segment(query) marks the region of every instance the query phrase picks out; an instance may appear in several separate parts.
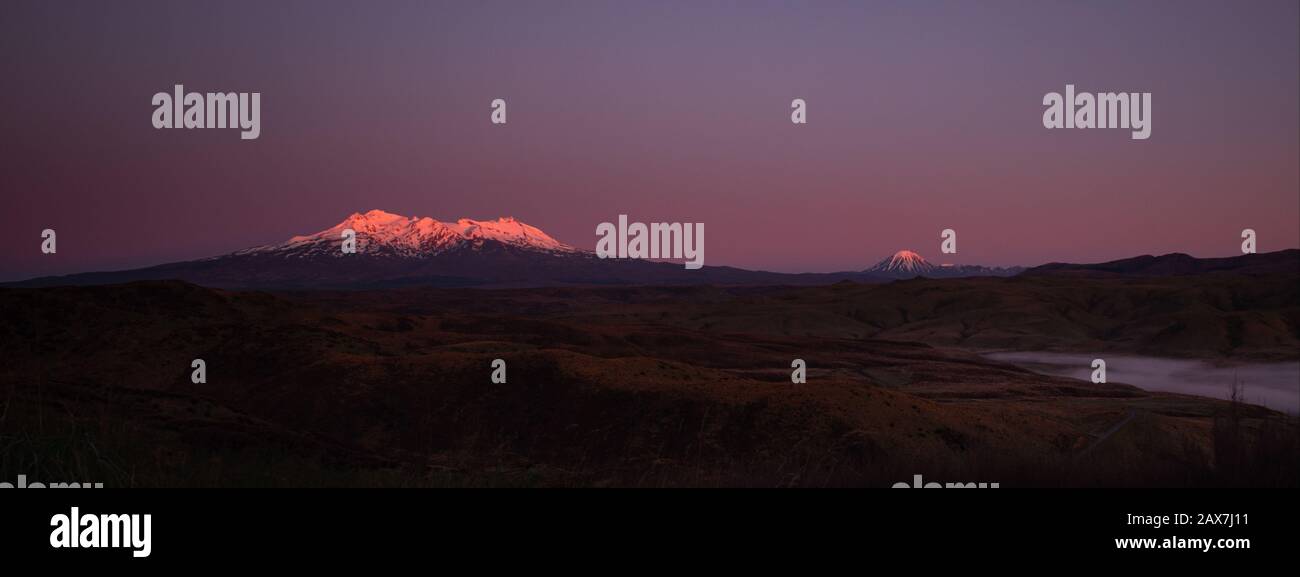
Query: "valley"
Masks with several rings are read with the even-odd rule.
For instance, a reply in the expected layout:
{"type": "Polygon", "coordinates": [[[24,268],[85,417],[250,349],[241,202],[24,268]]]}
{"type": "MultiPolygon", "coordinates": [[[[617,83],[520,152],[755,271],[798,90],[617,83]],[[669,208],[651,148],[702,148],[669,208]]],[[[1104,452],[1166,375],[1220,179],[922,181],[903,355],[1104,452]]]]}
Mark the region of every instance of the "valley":
{"type": "Polygon", "coordinates": [[[111,486],[371,485],[468,486],[889,486],[906,479],[977,480],[1002,486],[1295,486],[1298,450],[1295,416],[1247,404],[1042,374],[979,355],[989,349],[1129,353],[1235,362],[1297,360],[1300,335],[1295,276],[1214,274],[1190,277],[1090,278],[1024,275],[1010,278],[918,279],[881,284],[845,283],[808,287],[706,286],[549,287],[493,290],[418,287],[367,291],[228,291],[169,281],[102,286],[0,289],[1,345],[10,354],[0,370],[0,434],[6,446],[0,477],[93,479],[111,486]],[[189,382],[190,359],[207,361],[207,383],[189,382]],[[789,382],[793,358],[807,360],[807,384],[789,382]],[[491,383],[492,359],[509,362],[509,382],[491,383]]]}

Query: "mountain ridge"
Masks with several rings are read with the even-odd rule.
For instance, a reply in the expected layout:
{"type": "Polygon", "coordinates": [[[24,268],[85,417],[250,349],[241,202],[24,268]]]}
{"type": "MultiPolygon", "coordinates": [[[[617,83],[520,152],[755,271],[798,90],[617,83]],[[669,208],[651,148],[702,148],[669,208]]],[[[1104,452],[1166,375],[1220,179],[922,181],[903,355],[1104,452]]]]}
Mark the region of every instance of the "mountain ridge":
{"type": "Polygon", "coordinates": [[[1300,249],[1284,249],[1272,252],[1247,254],[1229,257],[1198,258],[1184,253],[1170,253],[1158,256],[1144,255],[1099,263],[1081,264],[1054,262],[1026,269],[1023,274],[1031,276],[1053,275],[1062,276],[1130,276],[1149,277],[1182,276],[1215,273],[1257,274],[1300,273],[1300,249]]]}
{"type": "Polygon", "coordinates": [[[373,210],[350,215],[338,224],[312,234],[293,236],[281,243],[253,247],[218,256],[127,270],[93,272],[41,277],[1,285],[18,287],[111,284],[152,280],[180,280],[214,288],[271,290],[368,289],[416,286],[493,288],[582,285],[609,286],[646,285],[696,285],[807,286],[842,282],[877,283],[918,278],[1007,277],[1019,275],[1154,276],[1226,272],[1267,273],[1300,271],[1300,249],[1235,257],[1200,259],[1179,253],[1156,257],[1148,255],[1096,264],[1053,263],[1029,269],[958,265],[934,265],[912,250],[901,250],[866,270],[823,273],[781,273],[712,265],[691,271],[671,262],[628,259],[601,259],[591,252],[563,243],[535,227],[509,216],[487,221],[462,218],[452,223],[373,210]],[[356,231],[357,253],[344,254],[341,248],[344,229],[356,231]]]}
{"type": "Polygon", "coordinates": [[[344,257],[341,247],[344,231],[351,230],[356,234],[358,253],[410,257],[425,257],[490,240],[529,250],[570,253],[578,250],[513,217],[502,217],[490,222],[463,218],[451,223],[445,223],[428,217],[404,216],[376,209],[363,213],[354,213],[334,226],[312,234],[292,237],[283,243],[249,248],[232,253],[238,255],[264,253],[308,254],[344,257]]]}
{"type": "Polygon", "coordinates": [[[901,280],[915,278],[951,278],[977,276],[1013,276],[1025,270],[1023,267],[991,267],[979,265],[935,265],[916,252],[905,249],[897,252],[862,272],[872,275],[894,280],[901,280]]]}

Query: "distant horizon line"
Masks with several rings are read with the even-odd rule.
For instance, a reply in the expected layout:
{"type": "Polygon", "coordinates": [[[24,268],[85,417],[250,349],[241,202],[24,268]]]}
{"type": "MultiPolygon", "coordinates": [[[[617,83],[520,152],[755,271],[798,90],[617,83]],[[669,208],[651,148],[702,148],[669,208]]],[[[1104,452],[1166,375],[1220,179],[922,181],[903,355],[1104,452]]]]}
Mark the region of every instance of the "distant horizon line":
{"type": "MultiPolygon", "coordinates": [[[[1224,259],[1252,256],[1261,256],[1292,251],[1300,251],[1300,246],[1255,253],[1220,256],[1197,256],[1190,253],[1178,251],[1159,254],[1145,253],[1104,260],[1074,261],[1054,260],[1031,265],[991,265],[964,263],[938,263],[926,260],[936,267],[956,266],[977,267],[1006,270],[1018,269],[1022,272],[1039,267],[1051,265],[1070,265],[1085,266],[1100,265],[1145,257],[1159,258],[1180,255],[1199,260],[1224,259]]],[[[0,285],[17,284],[39,280],[90,274],[106,274],[130,272],[152,268],[235,256],[250,249],[273,245],[257,245],[218,254],[178,260],[171,260],[121,268],[103,268],[11,278],[0,278],[0,285]]],[[[786,275],[827,275],[864,273],[900,251],[920,252],[911,249],[899,249],[861,268],[819,271],[801,270],[776,270],[761,268],[749,268],[728,264],[707,264],[705,268],[727,268],[750,272],[786,275]]],[[[637,259],[649,262],[675,262],[681,259],[637,259]]],[[[594,251],[575,247],[578,252],[594,256],[594,251]]]]}
{"type": "MultiPolygon", "coordinates": [[[[373,221],[379,226],[386,226],[396,223],[422,223],[426,221],[446,227],[457,225],[475,227],[484,224],[514,224],[521,225],[580,254],[595,256],[595,251],[565,242],[514,216],[499,216],[492,220],[463,217],[453,220],[441,220],[430,217],[410,216],[377,208],[362,211],[352,211],[337,224],[306,235],[292,235],[283,241],[254,245],[210,255],[151,262],[137,265],[121,264],[65,272],[9,277],[0,275],[0,284],[18,284],[34,281],[82,275],[124,273],[161,267],[219,259],[287,245],[333,231],[357,220],[373,221]]],[[[794,276],[803,275],[833,275],[866,273],[904,252],[916,253],[927,264],[937,268],[960,267],[979,267],[996,270],[1021,272],[1038,267],[1053,265],[1070,265],[1083,266],[1100,265],[1143,257],[1162,257],[1181,255],[1200,260],[1245,257],[1246,253],[1223,256],[1196,256],[1186,252],[1176,251],[1159,254],[1145,253],[1114,258],[1098,258],[1075,260],[1050,260],[1036,264],[1001,265],[931,261],[914,248],[903,248],[884,253],[883,257],[873,259],[855,268],[828,270],[811,270],[780,267],[748,267],[731,264],[706,264],[706,268],[729,269],[747,272],[794,276]]],[[[676,263],[682,259],[642,258],[638,261],[676,263]]],[[[1270,251],[1249,254],[1268,254],[1300,249],[1299,245],[1270,251]]],[[[479,237],[486,240],[510,244],[497,238],[479,237]]],[[[544,248],[532,247],[540,252],[545,252],[544,248]]]]}

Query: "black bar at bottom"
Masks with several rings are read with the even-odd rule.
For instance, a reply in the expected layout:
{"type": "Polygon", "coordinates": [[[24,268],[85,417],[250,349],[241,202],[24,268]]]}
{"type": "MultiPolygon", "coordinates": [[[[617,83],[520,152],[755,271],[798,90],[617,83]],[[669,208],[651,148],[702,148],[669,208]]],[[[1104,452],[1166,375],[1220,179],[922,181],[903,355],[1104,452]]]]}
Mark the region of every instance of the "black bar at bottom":
{"type": "Polygon", "coordinates": [[[469,490],[321,489],[133,490],[27,489],[0,492],[0,548],[7,563],[26,561],[50,567],[89,562],[102,566],[181,568],[239,567],[266,561],[325,567],[345,560],[434,563],[438,572],[464,567],[541,569],[583,566],[599,569],[598,556],[618,555],[630,568],[677,565],[786,569],[804,574],[816,566],[829,571],[845,562],[873,563],[885,556],[907,563],[993,569],[1036,557],[1068,560],[1070,566],[1095,562],[1194,566],[1282,561],[1297,551],[1296,507],[1293,491],[1243,490],[739,490],[469,490]],[[150,555],[135,558],[132,548],[52,547],[55,515],[69,516],[75,506],[80,517],[119,514],[150,514],[150,555]],[[1151,539],[1152,549],[1119,548],[1116,539],[1151,539]],[[1209,551],[1190,539],[1211,539],[1209,551]]]}

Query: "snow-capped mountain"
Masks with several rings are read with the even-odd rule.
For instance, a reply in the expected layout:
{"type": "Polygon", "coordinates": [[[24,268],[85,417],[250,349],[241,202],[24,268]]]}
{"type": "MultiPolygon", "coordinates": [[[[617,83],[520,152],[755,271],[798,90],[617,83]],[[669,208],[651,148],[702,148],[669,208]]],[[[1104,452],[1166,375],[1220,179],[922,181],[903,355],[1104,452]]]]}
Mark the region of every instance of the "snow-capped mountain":
{"type": "Polygon", "coordinates": [[[335,225],[315,233],[292,237],[282,243],[250,248],[220,256],[123,271],[92,272],[22,281],[15,286],[42,286],[107,284],[149,280],[175,279],[216,288],[288,290],[390,288],[416,286],[451,287],[513,287],[575,285],[715,285],[784,286],[828,284],[842,281],[879,282],[917,277],[1008,276],[1021,269],[934,265],[913,251],[900,251],[866,271],[789,274],[711,266],[692,271],[674,263],[629,259],[599,259],[594,252],[567,245],[535,227],[511,218],[483,221],[463,219],[447,223],[426,217],[409,217],[376,210],[351,215],[335,225]],[[356,253],[343,253],[343,232],[349,228],[356,233],[356,253]]]}
{"type": "Polygon", "coordinates": [[[510,217],[489,221],[461,219],[453,223],[446,223],[427,217],[408,217],[379,210],[372,210],[365,213],[355,213],[334,226],[313,234],[293,237],[281,244],[256,247],[237,252],[236,255],[270,254],[296,258],[327,256],[341,258],[346,256],[341,249],[343,232],[350,229],[356,233],[356,252],[364,255],[415,258],[431,257],[459,249],[483,249],[487,240],[515,248],[546,253],[574,253],[578,250],[553,238],[537,228],[510,217]]]}
{"type": "Polygon", "coordinates": [[[905,279],[918,277],[945,278],[976,276],[1011,276],[1019,273],[1024,269],[1020,267],[1001,268],[978,265],[936,265],[928,261],[918,253],[910,250],[901,250],[882,260],[875,265],[863,271],[865,274],[885,279],[905,279]]]}
{"type": "Polygon", "coordinates": [[[823,275],[791,275],[709,266],[699,270],[686,270],[679,264],[629,259],[598,259],[593,251],[577,249],[556,239],[537,228],[510,217],[487,221],[463,219],[447,223],[426,217],[409,217],[377,210],[353,214],[333,226],[312,234],[294,236],[282,243],[250,248],[215,257],[132,270],[85,273],[23,281],[25,286],[104,284],[149,280],[178,279],[209,287],[245,289],[356,289],[419,286],[461,287],[466,286],[513,287],[567,285],[806,284],[824,281],[823,275]],[[349,228],[356,233],[356,253],[343,253],[343,232],[349,228]]]}
{"type": "Polygon", "coordinates": [[[866,270],[867,273],[877,273],[893,275],[906,275],[923,276],[934,271],[937,267],[931,264],[918,253],[908,250],[901,250],[866,270]]]}

